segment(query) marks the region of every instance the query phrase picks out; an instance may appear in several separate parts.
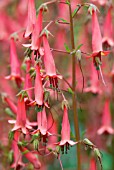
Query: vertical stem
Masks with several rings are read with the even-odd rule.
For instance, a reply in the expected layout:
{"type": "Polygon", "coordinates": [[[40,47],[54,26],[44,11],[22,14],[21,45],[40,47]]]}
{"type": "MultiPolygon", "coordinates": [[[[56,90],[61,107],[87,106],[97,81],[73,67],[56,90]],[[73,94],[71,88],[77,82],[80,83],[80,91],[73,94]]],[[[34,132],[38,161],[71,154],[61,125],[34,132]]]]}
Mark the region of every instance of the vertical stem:
{"type": "MultiPolygon", "coordinates": [[[[74,123],[74,124],[76,139],[76,141],[79,141],[80,139],[79,127],[78,116],[77,109],[76,94],[75,86],[76,84],[76,62],[75,53],[73,53],[72,56],[72,88],[74,93],[73,93],[72,97],[73,105],[72,103],[73,107],[72,105],[73,109],[74,123]]],[[[71,40],[72,52],[75,48],[74,35],[73,19],[72,16],[71,1],[69,0],[69,5],[70,21],[70,26],[71,40]]],[[[81,159],[80,148],[80,144],[77,144],[77,170],[81,170],[81,159]]]]}

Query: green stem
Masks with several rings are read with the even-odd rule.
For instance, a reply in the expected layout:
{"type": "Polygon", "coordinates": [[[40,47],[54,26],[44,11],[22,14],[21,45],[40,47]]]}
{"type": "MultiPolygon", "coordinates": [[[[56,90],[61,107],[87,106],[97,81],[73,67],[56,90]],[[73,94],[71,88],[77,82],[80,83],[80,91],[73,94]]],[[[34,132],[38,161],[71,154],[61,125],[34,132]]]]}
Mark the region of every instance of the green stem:
{"type": "MultiPolygon", "coordinates": [[[[79,127],[78,116],[77,109],[76,94],[75,90],[76,82],[76,62],[75,53],[73,53],[72,56],[72,88],[74,93],[73,93],[72,97],[73,105],[72,103],[73,107],[72,105],[73,109],[74,123],[74,124],[76,139],[76,141],[79,141],[80,139],[79,127]]],[[[70,25],[71,41],[72,51],[75,50],[74,34],[73,20],[72,15],[71,3],[70,0],[69,1],[69,5],[70,21],[70,25]]],[[[81,157],[80,148],[80,144],[77,144],[77,154],[76,152],[77,156],[77,170],[81,170],[81,157]]]]}

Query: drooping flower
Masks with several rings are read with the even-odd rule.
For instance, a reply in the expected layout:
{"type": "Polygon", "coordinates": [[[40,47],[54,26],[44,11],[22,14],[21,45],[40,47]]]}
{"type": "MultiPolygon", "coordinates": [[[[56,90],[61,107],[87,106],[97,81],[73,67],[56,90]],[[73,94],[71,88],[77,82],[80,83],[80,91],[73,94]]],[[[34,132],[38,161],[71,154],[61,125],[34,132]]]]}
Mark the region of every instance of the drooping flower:
{"type": "Polygon", "coordinates": [[[29,71],[30,71],[31,61],[30,59],[26,59],[26,76],[25,81],[24,90],[27,90],[27,92],[29,100],[33,99],[32,98],[32,90],[30,89],[32,86],[32,82],[31,77],[29,71]]]}
{"type": "Polygon", "coordinates": [[[62,79],[62,76],[61,75],[57,75],[56,72],[55,62],[54,61],[51,50],[50,49],[50,48],[47,38],[46,34],[43,34],[43,40],[44,54],[44,62],[46,73],[45,77],[49,77],[50,84],[54,87],[58,88],[58,78],[62,79]]]}
{"type": "Polygon", "coordinates": [[[64,146],[66,146],[66,154],[68,149],[69,151],[69,145],[73,146],[74,145],[78,142],[75,142],[71,140],[70,139],[70,125],[68,115],[68,111],[66,106],[64,106],[64,111],[62,123],[61,137],[61,141],[56,144],[62,147],[61,148],[61,149],[64,154],[64,146]]]}
{"type": "Polygon", "coordinates": [[[36,105],[37,103],[38,106],[42,106],[44,102],[43,97],[43,90],[42,81],[40,73],[40,68],[39,64],[36,64],[35,70],[36,70],[35,86],[35,91],[34,92],[35,96],[35,100],[30,103],[29,105],[36,105]]]}
{"type": "MultiPolygon", "coordinates": [[[[15,115],[17,115],[17,107],[9,97],[8,95],[4,94],[2,96],[4,101],[6,102],[15,115]]],[[[37,126],[37,122],[30,122],[27,118],[27,124],[31,126],[37,126]]]]}
{"type": "Polygon", "coordinates": [[[36,20],[36,13],[34,0],[29,0],[28,3],[28,17],[27,26],[24,37],[26,38],[30,36],[32,34],[36,20]]]}
{"type": "Polygon", "coordinates": [[[20,155],[18,145],[17,144],[19,140],[20,132],[16,131],[14,133],[14,140],[12,142],[12,147],[14,155],[13,158],[13,162],[11,166],[11,168],[17,169],[25,166],[25,165],[22,161],[22,155],[20,155]]]}
{"type": "Polygon", "coordinates": [[[7,103],[10,108],[14,113],[15,115],[17,112],[17,107],[16,106],[6,93],[3,93],[2,95],[2,99],[7,103]]]}
{"type": "Polygon", "coordinates": [[[10,40],[10,60],[11,70],[11,74],[10,75],[5,77],[6,79],[15,80],[16,83],[18,87],[20,87],[22,82],[24,79],[21,77],[20,66],[18,59],[17,53],[16,52],[16,48],[13,36],[10,40]]]}
{"type": "Polygon", "coordinates": [[[101,68],[102,61],[101,58],[102,56],[106,56],[111,52],[107,51],[103,51],[102,44],[102,38],[100,28],[97,17],[96,11],[94,8],[92,11],[92,48],[93,52],[92,55],[91,55],[88,57],[86,58],[91,58],[91,57],[93,58],[93,62],[96,68],[100,73],[103,84],[106,86],[103,76],[101,68]]]}
{"type": "Polygon", "coordinates": [[[102,44],[102,38],[100,29],[97,17],[96,11],[94,9],[92,12],[92,49],[93,51],[92,56],[91,54],[88,58],[92,57],[93,58],[93,62],[96,68],[99,68],[99,65],[101,65],[101,56],[105,56],[109,54],[109,51],[103,51],[102,44]]]}
{"type": "Polygon", "coordinates": [[[96,70],[92,62],[91,64],[91,80],[90,81],[91,85],[90,86],[85,88],[84,91],[85,92],[90,92],[94,94],[101,94],[102,93],[102,89],[101,91],[99,84],[98,75],[96,74],[96,70]]]}
{"type": "Polygon", "coordinates": [[[45,106],[42,111],[37,113],[37,119],[38,129],[33,132],[32,134],[40,133],[38,134],[40,134],[40,138],[42,138],[44,143],[48,142],[47,141],[48,136],[51,135],[48,131],[47,120],[46,111],[45,110],[45,106]]]}
{"type": "Polygon", "coordinates": [[[41,44],[41,39],[40,34],[42,30],[42,20],[43,10],[42,7],[39,11],[38,17],[35,23],[34,30],[33,29],[32,40],[31,49],[36,51],[37,50],[40,48],[41,44]]]}
{"type": "Polygon", "coordinates": [[[18,146],[21,152],[24,153],[24,158],[25,156],[28,160],[29,161],[33,164],[35,170],[37,170],[41,168],[41,164],[39,160],[36,156],[35,154],[34,154],[25,147],[22,146],[18,144],[18,146]]]}
{"type": "Polygon", "coordinates": [[[29,125],[28,125],[26,116],[26,112],[24,98],[22,98],[21,94],[18,98],[17,114],[16,120],[9,120],[8,122],[12,124],[15,124],[13,129],[11,130],[14,131],[20,130],[25,134],[27,134],[29,132],[27,131],[33,128],[29,125]]]}
{"type": "Polygon", "coordinates": [[[103,33],[104,32],[102,41],[104,45],[104,46],[109,47],[113,46],[114,44],[113,35],[112,37],[113,33],[113,29],[112,20],[111,14],[112,6],[108,9],[108,12],[106,16],[106,20],[105,18],[103,33]]]}
{"type": "Polygon", "coordinates": [[[114,130],[111,125],[111,118],[110,107],[110,103],[109,99],[106,99],[104,106],[104,108],[102,118],[102,124],[100,128],[98,129],[97,133],[100,135],[104,133],[113,134],[114,134],[114,130]]]}

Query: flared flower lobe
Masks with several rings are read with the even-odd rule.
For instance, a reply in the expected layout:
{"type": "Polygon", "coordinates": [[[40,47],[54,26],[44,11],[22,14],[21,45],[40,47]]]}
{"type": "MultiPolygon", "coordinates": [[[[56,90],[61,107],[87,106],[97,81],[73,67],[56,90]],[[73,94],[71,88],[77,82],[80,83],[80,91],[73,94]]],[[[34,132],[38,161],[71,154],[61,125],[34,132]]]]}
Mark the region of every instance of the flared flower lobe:
{"type": "Polygon", "coordinates": [[[102,117],[102,126],[98,129],[97,133],[100,135],[104,133],[113,134],[114,134],[114,130],[111,125],[111,119],[110,106],[110,102],[108,98],[105,102],[104,109],[102,117]]]}

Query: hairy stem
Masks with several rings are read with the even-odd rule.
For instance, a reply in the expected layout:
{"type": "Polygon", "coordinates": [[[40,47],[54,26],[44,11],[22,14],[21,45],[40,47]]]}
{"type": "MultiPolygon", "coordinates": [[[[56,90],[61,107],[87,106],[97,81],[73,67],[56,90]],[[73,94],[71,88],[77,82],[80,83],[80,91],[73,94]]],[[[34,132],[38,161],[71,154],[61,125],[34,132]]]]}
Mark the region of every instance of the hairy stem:
{"type": "MultiPolygon", "coordinates": [[[[79,141],[80,139],[79,127],[78,116],[77,109],[76,94],[75,90],[76,80],[76,62],[75,53],[72,53],[72,86],[73,92],[74,92],[72,96],[73,106],[72,105],[73,109],[74,123],[74,124],[76,139],[76,141],[79,141]]],[[[71,5],[71,1],[69,0],[69,7],[70,21],[70,25],[71,41],[72,51],[75,50],[74,34],[73,22],[72,13],[71,5]]],[[[81,159],[80,148],[80,144],[77,144],[77,170],[81,170],[81,159]]]]}

